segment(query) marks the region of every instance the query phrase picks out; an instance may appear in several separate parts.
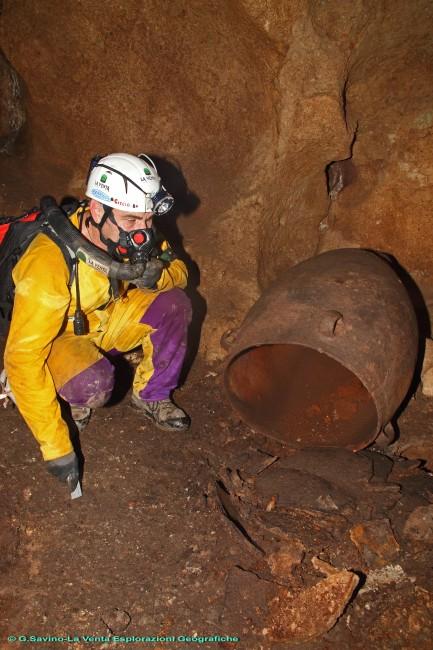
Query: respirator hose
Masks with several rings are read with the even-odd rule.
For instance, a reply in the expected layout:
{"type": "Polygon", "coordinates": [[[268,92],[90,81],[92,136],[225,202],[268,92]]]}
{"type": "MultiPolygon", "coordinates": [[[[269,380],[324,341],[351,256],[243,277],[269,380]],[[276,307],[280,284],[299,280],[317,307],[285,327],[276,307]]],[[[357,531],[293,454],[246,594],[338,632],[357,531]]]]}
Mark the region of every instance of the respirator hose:
{"type": "Polygon", "coordinates": [[[73,225],[63,211],[58,205],[53,197],[49,196],[45,196],[41,199],[40,206],[41,210],[45,218],[47,225],[51,230],[76,256],[80,260],[99,271],[108,277],[117,280],[132,281],[142,276],[146,266],[146,262],[140,262],[132,264],[116,261],[110,255],[93,244],[73,225]]]}

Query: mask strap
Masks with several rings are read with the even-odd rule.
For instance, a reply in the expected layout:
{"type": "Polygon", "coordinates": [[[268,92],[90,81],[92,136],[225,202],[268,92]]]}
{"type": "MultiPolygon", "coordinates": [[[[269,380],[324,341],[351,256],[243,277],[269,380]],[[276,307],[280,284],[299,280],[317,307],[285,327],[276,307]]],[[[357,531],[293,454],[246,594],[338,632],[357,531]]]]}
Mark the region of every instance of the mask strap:
{"type": "Polygon", "coordinates": [[[103,204],[104,209],[104,213],[100,222],[99,223],[95,221],[91,213],[89,217],[87,218],[86,223],[90,223],[98,229],[100,238],[103,243],[107,246],[107,250],[109,254],[113,257],[118,257],[116,249],[119,242],[115,242],[110,239],[105,237],[102,231],[102,229],[108,218],[118,228],[120,237],[120,228],[115,220],[112,208],[103,204]]]}

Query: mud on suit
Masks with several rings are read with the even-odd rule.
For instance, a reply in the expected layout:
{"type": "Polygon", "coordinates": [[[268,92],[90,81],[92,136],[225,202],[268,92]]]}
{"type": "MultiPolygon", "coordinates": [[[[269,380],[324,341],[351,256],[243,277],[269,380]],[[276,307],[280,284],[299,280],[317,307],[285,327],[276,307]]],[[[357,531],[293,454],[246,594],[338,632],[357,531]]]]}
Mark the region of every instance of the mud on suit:
{"type": "MultiPolygon", "coordinates": [[[[187,272],[183,262],[175,259],[163,270],[155,290],[128,288],[128,283],[119,283],[120,297],[113,301],[109,279],[100,272],[81,262],[78,266],[81,306],[87,318],[89,333],[83,336],[74,336],[72,318],[76,308],[75,277],[70,288],[70,273],[60,248],[45,235],[39,233],[14,268],[15,298],[11,324],[5,351],[5,367],[18,408],[39,444],[44,460],[52,460],[73,451],[68,428],[61,415],[58,394],[72,405],[96,407],[101,406],[108,400],[114,385],[114,367],[103,353],[123,353],[141,345],[145,356],[136,370],[133,382],[133,393],[140,398],[148,401],[166,399],[177,385],[185,354],[187,330],[191,317],[191,304],[182,289],[186,286],[187,272]]],[[[76,226],[78,219],[76,214],[70,218],[76,226]]],[[[168,248],[165,241],[161,248],[168,248]]]]}

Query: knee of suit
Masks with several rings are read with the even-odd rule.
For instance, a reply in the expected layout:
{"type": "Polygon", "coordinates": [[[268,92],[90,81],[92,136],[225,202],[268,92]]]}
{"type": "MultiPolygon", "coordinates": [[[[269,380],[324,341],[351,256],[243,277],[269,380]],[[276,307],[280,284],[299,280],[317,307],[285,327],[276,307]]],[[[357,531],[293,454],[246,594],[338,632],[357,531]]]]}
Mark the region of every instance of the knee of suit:
{"type": "Polygon", "coordinates": [[[142,317],[140,322],[148,324],[157,329],[161,322],[171,318],[171,319],[184,321],[187,325],[191,322],[192,314],[192,308],[191,301],[183,290],[179,288],[175,288],[158,295],[142,317]]]}
{"type": "Polygon", "coordinates": [[[87,406],[93,408],[101,407],[108,401],[114,388],[115,374],[115,368],[105,356],[84,370],[78,373],[59,389],[60,396],[72,405],[77,406],[87,406]]]}

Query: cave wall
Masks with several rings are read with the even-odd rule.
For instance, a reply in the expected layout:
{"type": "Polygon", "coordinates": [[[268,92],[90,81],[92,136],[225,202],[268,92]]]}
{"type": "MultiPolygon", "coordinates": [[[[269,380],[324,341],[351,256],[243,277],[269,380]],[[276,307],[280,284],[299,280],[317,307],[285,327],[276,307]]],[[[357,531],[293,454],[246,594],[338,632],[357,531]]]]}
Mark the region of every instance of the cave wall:
{"type": "Polygon", "coordinates": [[[0,154],[5,154],[11,149],[25,122],[25,109],[20,80],[15,70],[9,63],[3,53],[0,50],[0,87],[1,91],[0,98],[0,154]]]}
{"type": "Polygon", "coordinates": [[[330,205],[328,221],[329,228],[325,229],[320,246],[321,250],[352,243],[369,248],[379,249],[391,253],[419,285],[429,307],[432,296],[433,251],[431,246],[432,226],[433,154],[432,144],[433,110],[433,41],[431,37],[433,24],[433,3],[400,2],[389,4],[389,11],[383,11],[362,42],[348,74],[347,111],[351,124],[356,126],[356,135],[352,155],[354,177],[330,205]]]}
{"type": "MultiPolygon", "coordinates": [[[[200,268],[200,292],[207,302],[207,315],[202,332],[202,351],[209,360],[223,355],[219,342],[223,332],[238,325],[249,306],[283,269],[323,250],[345,246],[377,248],[392,253],[420,285],[429,304],[433,265],[429,200],[431,193],[433,156],[430,137],[433,123],[432,46],[433,4],[428,0],[295,0],[286,3],[251,0],[173,0],[169,4],[148,0],[118,2],[31,0],[4,0],[0,18],[0,46],[21,83],[21,116],[25,107],[26,121],[13,148],[0,154],[0,211],[18,212],[44,193],[81,195],[90,156],[116,150],[151,152],[174,163],[197,198],[197,208],[176,221],[187,252],[200,268]],[[335,173],[335,185],[330,186],[330,172],[335,173]]],[[[0,127],[9,120],[0,104],[0,127]]]]}

